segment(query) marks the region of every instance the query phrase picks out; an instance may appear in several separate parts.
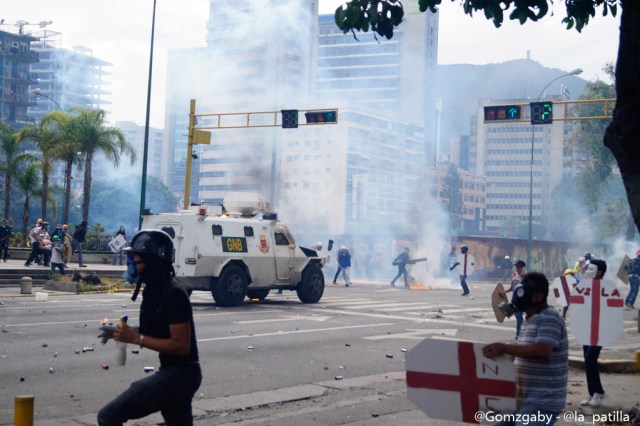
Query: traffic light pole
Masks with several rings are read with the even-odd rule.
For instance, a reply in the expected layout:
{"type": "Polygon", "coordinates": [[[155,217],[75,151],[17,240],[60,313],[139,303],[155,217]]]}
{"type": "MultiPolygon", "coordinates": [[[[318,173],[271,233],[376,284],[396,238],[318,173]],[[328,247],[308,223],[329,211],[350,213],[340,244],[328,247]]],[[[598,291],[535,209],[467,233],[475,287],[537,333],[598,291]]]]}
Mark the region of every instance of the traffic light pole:
{"type": "Polygon", "coordinates": [[[196,103],[195,99],[191,99],[190,102],[189,123],[188,128],[188,143],[187,147],[186,170],[185,185],[183,207],[187,211],[190,201],[190,192],[191,172],[192,162],[193,144],[194,136],[195,114],[196,103]]]}

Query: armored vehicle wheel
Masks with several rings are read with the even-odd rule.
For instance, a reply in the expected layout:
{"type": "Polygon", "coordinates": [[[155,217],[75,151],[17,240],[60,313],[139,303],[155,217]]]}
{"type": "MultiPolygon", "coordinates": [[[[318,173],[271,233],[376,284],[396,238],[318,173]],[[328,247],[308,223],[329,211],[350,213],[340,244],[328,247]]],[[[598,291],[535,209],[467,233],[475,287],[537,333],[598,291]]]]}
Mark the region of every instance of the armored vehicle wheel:
{"type": "Polygon", "coordinates": [[[245,272],[240,268],[236,266],[228,266],[222,273],[212,286],[212,294],[216,304],[226,307],[237,306],[241,304],[246,296],[247,292],[247,278],[245,272]]]}
{"type": "Polygon", "coordinates": [[[298,284],[296,289],[299,299],[304,303],[317,303],[322,297],[324,290],[324,276],[320,268],[315,265],[310,265],[305,268],[302,276],[302,280],[298,284]]]}
{"type": "Polygon", "coordinates": [[[268,295],[270,291],[270,289],[257,289],[253,290],[249,289],[248,291],[247,289],[247,297],[250,299],[257,299],[261,301],[265,299],[268,295]]]}

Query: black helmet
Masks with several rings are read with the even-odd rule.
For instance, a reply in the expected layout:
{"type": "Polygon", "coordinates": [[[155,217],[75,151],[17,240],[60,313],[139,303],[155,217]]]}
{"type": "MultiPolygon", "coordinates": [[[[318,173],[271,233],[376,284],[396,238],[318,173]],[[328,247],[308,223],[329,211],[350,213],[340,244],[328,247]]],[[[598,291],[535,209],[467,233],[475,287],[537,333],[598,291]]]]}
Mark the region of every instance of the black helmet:
{"type": "Polygon", "coordinates": [[[586,261],[587,259],[587,261],[592,259],[592,254],[590,252],[586,252],[583,257],[584,257],[586,261]]]}
{"type": "Polygon", "coordinates": [[[42,222],[41,226],[44,227],[48,227],[49,225],[49,223],[47,222],[42,222]]]}
{"type": "Polygon", "coordinates": [[[461,252],[462,253],[464,254],[468,252],[468,246],[464,245],[463,244],[460,248],[461,252]]]}
{"type": "Polygon", "coordinates": [[[130,247],[125,248],[124,251],[128,253],[134,253],[139,255],[144,258],[148,257],[152,257],[156,259],[169,264],[173,264],[174,249],[172,239],[166,232],[159,230],[140,230],[132,239],[130,247]]]}

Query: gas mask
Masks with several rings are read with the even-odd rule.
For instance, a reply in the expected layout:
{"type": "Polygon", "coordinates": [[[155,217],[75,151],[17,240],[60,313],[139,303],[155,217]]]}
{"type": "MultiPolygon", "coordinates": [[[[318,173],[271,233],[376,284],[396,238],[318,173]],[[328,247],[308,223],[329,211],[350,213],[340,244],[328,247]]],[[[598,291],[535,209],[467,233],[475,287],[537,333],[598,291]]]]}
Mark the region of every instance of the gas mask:
{"type": "Polygon", "coordinates": [[[540,304],[542,302],[533,302],[533,291],[528,285],[515,281],[511,303],[501,302],[499,308],[507,317],[511,317],[516,312],[523,312],[529,308],[540,304]]]}
{"type": "Polygon", "coordinates": [[[137,269],[134,258],[132,256],[128,255],[127,255],[127,270],[123,273],[123,277],[128,283],[133,284],[135,283],[139,275],[137,269]]]}

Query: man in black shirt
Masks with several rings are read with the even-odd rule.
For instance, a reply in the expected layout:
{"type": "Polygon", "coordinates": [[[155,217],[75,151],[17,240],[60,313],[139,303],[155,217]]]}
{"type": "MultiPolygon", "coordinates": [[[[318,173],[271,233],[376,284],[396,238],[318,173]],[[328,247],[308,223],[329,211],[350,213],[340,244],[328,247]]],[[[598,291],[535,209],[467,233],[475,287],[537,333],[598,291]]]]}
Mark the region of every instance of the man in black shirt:
{"type": "Polygon", "coordinates": [[[71,242],[72,252],[74,251],[78,253],[78,262],[80,267],[86,267],[87,265],[83,263],[82,243],[86,242],[85,241],[86,235],[88,222],[84,219],[75,229],[71,242]]]}
{"type": "Polygon", "coordinates": [[[9,242],[12,234],[12,228],[7,218],[4,218],[0,227],[0,253],[4,262],[7,262],[9,242]]]}
{"type": "MultiPolygon", "coordinates": [[[[174,279],[173,258],[173,244],[170,236],[161,230],[142,230],[133,237],[130,247],[124,249],[127,254],[127,277],[130,282],[136,282],[136,289],[131,299],[135,299],[142,283],[145,284],[140,312],[139,329],[127,326],[115,328],[113,338],[118,341],[134,344],[159,352],[160,368],[154,375],[134,382],[127,390],[100,410],[97,420],[100,426],[121,425],[128,420],[141,418],[155,412],[160,411],[167,425],[192,425],[192,399],[202,380],[192,311],[188,295],[183,286],[174,279]]],[[[102,334],[104,343],[109,338],[102,334]]]]}

